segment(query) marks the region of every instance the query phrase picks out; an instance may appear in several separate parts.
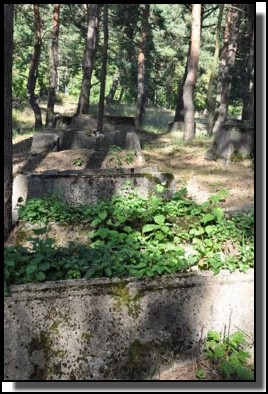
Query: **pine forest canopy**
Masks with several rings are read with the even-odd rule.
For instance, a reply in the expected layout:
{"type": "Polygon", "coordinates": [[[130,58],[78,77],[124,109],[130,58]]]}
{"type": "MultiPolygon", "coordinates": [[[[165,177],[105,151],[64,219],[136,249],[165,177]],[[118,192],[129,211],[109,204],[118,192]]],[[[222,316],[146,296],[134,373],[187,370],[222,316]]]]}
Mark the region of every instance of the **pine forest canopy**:
{"type": "MultiPolygon", "coordinates": [[[[138,88],[137,76],[138,70],[138,55],[143,44],[145,62],[144,79],[146,106],[166,107],[175,111],[180,89],[183,85],[191,36],[192,4],[151,4],[147,11],[147,20],[144,19],[145,4],[108,4],[108,20],[109,38],[108,42],[105,93],[106,103],[110,104],[115,102],[132,103],[137,102],[138,88]],[[146,30],[146,41],[141,41],[146,30]]],[[[217,79],[222,49],[226,46],[226,24],[230,15],[230,6],[239,13],[235,60],[231,66],[232,83],[229,100],[229,112],[241,116],[243,108],[250,112],[249,104],[251,91],[254,90],[254,65],[251,55],[254,51],[254,32],[255,4],[225,4],[219,24],[220,4],[203,4],[201,8],[201,34],[200,55],[193,92],[194,111],[206,110],[208,85],[210,79],[215,51],[215,34],[218,29],[219,51],[215,80],[213,80],[213,95],[216,96],[217,79]]],[[[95,4],[61,4],[59,14],[58,51],[56,59],[57,69],[57,81],[56,92],[74,96],[79,98],[83,76],[88,68],[88,62],[93,65],[88,83],[89,103],[98,103],[101,81],[103,77],[103,67],[104,27],[105,21],[103,17],[104,7],[100,6],[94,9],[95,4]],[[95,32],[96,37],[90,36],[90,31],[95,32]]],[[[27,100],[27,86],[29,70],[36,47],[36,23],[33,4],[16,4],[14,12],[13,84],[13,99],[27,100]]],[[[40,40],[41,50],[37,68],[35,72],[35,95],[42,98],[47,97],[51,86],[51,65],[53,33],[52,19],[56,4],[39,4],[40,26],[40,40]]]]}

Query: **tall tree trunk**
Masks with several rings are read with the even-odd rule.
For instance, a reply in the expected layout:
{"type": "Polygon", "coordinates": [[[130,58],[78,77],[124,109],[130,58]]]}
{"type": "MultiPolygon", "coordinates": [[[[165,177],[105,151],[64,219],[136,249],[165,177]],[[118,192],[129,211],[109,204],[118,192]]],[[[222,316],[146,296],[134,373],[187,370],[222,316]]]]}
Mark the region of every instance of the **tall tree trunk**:
{"type": "Polygon", "coordinates": [[[88,114],[89,108],[89,101],[91,84],[91,80],[96,51],[97,51],[98,32],[99,24],[99,13],[101,5],[99,4],[90,4],[89,12],[89,16],[87,36],[86,46],[85,51],[83,65],[83,76],[81,90],[78,105],[77,114],[88,114]]]}
{"type": "Polygon", "coordinates": [[[254,81],[253,79],[253,84],[250,92],[249,99],[249,104],[247,110],[247,120],[254,122],[255,118],[254,119],[255,110],[255,106],[254,108],[255,102],[255,92],[254,85],[254,81]]]}
{"type": "Polygon", "coordinates": [[[103,7],[104,7],[103,12],[103,26],[104,34],[103,55],[102,63],[101,80],[100,92],[99,105],[99,109],[98,118],[97,131],[102,132],[103,130],[104,107],[106,78],[107,66],[108,43],[109,36],[108,25],[108,4],[104,4],[103,7]]]}
{"type": "Polygon", "coordinates": [[[4,4],[4,77],[4,149],[4,241],[6,240],[12,227],[12,184],[13,180],[12,173],[12,62],[13,40],[13,20],[14,4],[4,4]]]}
{"type": "Polygon", "coordinates": [[[188,69],[188,60],[190,53],[191,47],[191,43],[189,40],[189,47],[187,57],[184,74],[183,79],[179,87],[178,92],[178,97],[175,111],[174,124],[172,130],[177,128],[176,123],[179,122],[183,122],[184,120],[184,113],[183,94],[183,90],[185,83],[187,75],[188,69]]]}
{"type": "Polygon", "coordinates": [[[192,4],[192,18],[191,41],[191,46],[190,55],[188,59],[188,70],[186,79],[183,91],[184,113],[184,140],[187,141],[191,140],[195,135],[194,109],[193,98],[193,94],[197,71],[198,69],[198,65],[200,49],[201,18],[201,4],[192,4]]]}
{"type": "Polygon", "coordinates": [[[50,70],[50,84],[48,96],[47,110],[46,121],[46,126],[52,127],[53,123],[54,115],[54,109],[56,93],[57,85],[58,71],[57,73],[58,61],[58,48],[59,26],[60,4],[54,4],[53,17],[53,23],[52,42],[51,47],[50,70]]]}
{"type": "Polygon", "coordinates": [[[216,111],[216,118],[215,123],[212,130],[213,134],[219,133],[227,117],[229,100],[230,96],[232,80],[232,70],[235,60],[236,53],[237,49],[237,43],[239,28],[239,22],[241,15],[240,11],[242,4],[230,4],[229,7],[226,18],[225,32],[224,35],[224,43],[223,47],[221,51],[220,62],[220,73],[218,87],[218,96],[220,93],[220,103],[218,108],[216,111]]]}
{"type": "Polygon", "coordinates": [[[107,105],[110,105],[114,103],[114,98],[117,88],[119,84],[119,77],[120,76],[116,75],[113,80],[112,85],[109,92],[107,99],[107,105]]]}
{"type": "Polygon", "coordinates": [[[137,105],[136,118],[135,122],[137,128],[141,127],[144,119],[145,109],[146,94],[145,89],[145,59],[146,47],[148,31],[148,22],[150,10],[150,4],[142,4],[142,18],[141,39],[139,48],[138,61],[138,82],[137,105]]]}
{"type": "Polygon", "coordinates": [[[124,93],[124,89],[122,86],[118,100],[119,105],[120,104],[122,100],[124,93]]]}
{"type": "Polygon", "coordinates": [[[251,117],[252,117],[250,113],[252,112],[250,107],[253,101],[249,98],[251,97],[250,85],[252,78],[252,73],[254,61],[254,30],[252,30],[251,39],[251,43],[248,61],[248,64],[245,77],[245,89],[243,97],[243,103],[242,120],[252,120],[251,117]]]}
{"type": "Polygon", "coordinates": [[[215,108],[214,89],[214,85],[217,77],[217,69],[219,53],[220,41],[220,36],[222,19],[224,7],[224,4],[220,4],[220,6],[217,24],[215,39],[215,49],[212,67],[209,81],[208,85],[207,98],[208,123],[208,135],[212,134],[214,114],[215,108]]]}
{"type": "Polygon", "coordinates": [[[35,89],[37,76],[40,57],[41,51],[42,40],[41,33],[41,24],[39,10],[39,5],[34,3],[34,12],[35,34],[35,39],[34,52],[32,57],[29,71],[27,87],[29,102],[34,112],[35,118],[35,128],[37,129],[42,128],[42,120],[41,111],[39,106],[37,102],[37,98],[35,95],[35,89]]]}

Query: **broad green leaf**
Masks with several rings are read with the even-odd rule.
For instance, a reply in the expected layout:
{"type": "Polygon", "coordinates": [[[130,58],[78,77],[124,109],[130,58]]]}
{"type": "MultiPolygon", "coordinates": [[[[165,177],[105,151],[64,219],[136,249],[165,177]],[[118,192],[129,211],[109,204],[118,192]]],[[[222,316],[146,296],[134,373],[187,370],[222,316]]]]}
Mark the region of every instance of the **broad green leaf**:
{"type": "Polygon", "coordinates": [[[222,198],[218,195],[212,195],[210,198],[211,201],[214,202],[219,202],[221,199],[222,198]]]}
{"type": "Polygon", "coordinates": [[[92,226],[96,226],[101,223],[101,221],[98,217],[97,219],[93,220],[91,223],[92,226]]]}
{"type": "Polygon", "coordinates": [[[209,225],[205,227],[205,230],[207,234],[209,234],[213,233],[214,230],[215,232],[216,227],[211,225],[209,225]]]}
{"type": "Polygon", "coordinates": [[[37,267],[41,270],[39,271],[46,271],[50,269],[50,264],[49,262],[45,262],[41,264],[37,267]]]}
{"type": "Polygon", "coordinates": [[[213,209],[213,213],[216,217],[219,223],[223,218],[224,216],[224,213],[222,209],[218,207],[213,209]]]}
{"type": "Polygon", "coordinates": [[[160,275],[164,273],[165,271],[165,267],[161,265],[157,265],[155,268],[155,269],[160,275]]]}
{"type": "Polygon", "coordinates": [[[165,189],[165,187],[163,185],[159,184],[156,186],[156,189],[158,193],[162,193],[165,189]]]}
{"type": "Polygon", "coordinates": [[[87,234],[89,238],[95,238],[93,237],[97,236],[97,232],[95,231],[91,231],[87,234]]]}
{"type": "Polygon", "coordinates": [[[144,268],[148,265],[147,264],[143,262],[138,263],[136,266],[135,264],[135,269],[139,269],[144,268]]]}
{"type": "Polygon", "coordinates": [[[170,230],[168,226],[162,226],[161,229],[161,231],[167,234],[170,230]]]}
{"type": "Polygon", "coordinates": [[[26,269],[26,273],[29,275],[30,275],[36,271],[37,267],[37,265],[31,264],[33,265],[29,265],[26,269]]]}
{"type": "Polygon", "coordinates": [[[98,229],[96,233],[103,239],[109,235],[110,231],[106,228],[104,227],[102,227],[98,229]]]}
{"type": "Polygon", "coordinates": [[[104,220],[108,215],[106,211],[102,211],[104,212],[100,212],[98,215],[98,217],[102,220],[104,220]]]}
{"type": "Polygon", "coordinates": [[[200,214],[201,210],[201,208],[197,207],[199,208],[193,208],[191,211],[191,215],[196,215],[200,214]]]}
{"type": "Polygon", "coordinates": [[[214,220],[215,219],[214,215],[207,213],[209,214],[206,214],[202,217],[201,222],[203,222],[205,224],[210,221],[214,220]]]}
{"type": "Polygon", "coordinates": [[[156,239],[161,240],[159,241],[163,240],[164,236],[165,238],[164,234],[163,234],[159,232],[156,234],[156,239]]]}
{"type": "Polygon", "coordinates": [[[150,269],[148,270],[146,270],[146,275],[149,277],[153,277],[154,276],[154,272],[150,269]]]}
{"type": "Polygon", "coordinates": [[[46,278],[45,274],[42,272],[37,272],[36,275],[36,280],[39,281],[44,281],[46,278]]]}
{"type": "Polygon", "coordinates": [[[163,215],[158,215],[154,216],[154,220],[156,224],[157,223],[159,225],[163,225],[165,221],[165,216],[163,215]]]}
{"type": "Polygon", "coordinates": [[[106,243],[102,240],[98,239],[96,241],[92,243],[92,247],[94,248],[98,247],[100,248],[104,246],[105,244],[106,243]]]}
{"type": "Polygon", "coordinates": [[[96,268],[94,267],[92,267],[88,269],[84,276],[85,279],[89,279],[92,278],[96,271],[96,268]]]}
{"type": "Polygon", "coordinates": [[[109,277],[113,276],[112,275],[112,271],[110,267],[107,267],[105,270],[106,275],[109,277]]]}
{"type": "Polygon", "coordinates": [[[143,271],[140,271],[136,272],[133,274],[137,279],[141,279],[142,278],[144,274],[143,271]]]}
{"type": "Polygon", "coordinates": [[[143,233],[150,232],[154,230],[159,228],[159,226],[154,224],[146,224],[148,225],[144,225],[142,229],[142,231],[143,233]]]}

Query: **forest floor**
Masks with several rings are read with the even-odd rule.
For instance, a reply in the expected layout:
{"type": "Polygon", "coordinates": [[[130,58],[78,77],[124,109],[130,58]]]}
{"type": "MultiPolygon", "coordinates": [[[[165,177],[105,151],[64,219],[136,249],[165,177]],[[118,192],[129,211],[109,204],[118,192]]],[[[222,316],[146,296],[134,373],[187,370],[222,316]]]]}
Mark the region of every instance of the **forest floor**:
{"type": "MultiPolygon", "coordinates": [[[[254,206],[254,171],[251,160],[236,161],[228,164],[218,161],[208,161],[204,159],[204,154],[212,142],[204,135],[206,126],[203,120],[197,119],[197,137],[186,146],[182,141],[182,134],[176,137],[170,133],[152,133],[148,128],[139,133],[142,146],[142,153],[145,160],[142,164],[133,162],[127,165],[123,163],[122,168],[138,166],[159,168],[163,172],[173,173],[178,189],[186,187],[188,192],[188,196],[201,203],[207,200],[212,195],[223,189],[227,190],[229,194],[221,204],[222,209],[247,209],[254,206]]],[[[77,167],[77,169],[102,167],[100,157],[97,163],[91,163],[86,160],[87,151],[83,150],[66,151],[51,153],[45,156],[30,156],[30,151],[32,139],[32,134],[22,135],[15,136],[13,143],[13,173],[43,171],[51,169],[63,170],[75,168],[73,163],[78,157],[88,165],[77,167]]],[[[187,363],[169,362],[169,367],[156,373],[153,379],[158,380],[198,380],[196,373],[201,367],[206,373],[206,380],[219,380],[218,372],[211,370],[208,361],[201,358],[201,360],[187,363]]],[[[55,232],[61,232],[54,228],[55,232]]]]}
{"type": "MultiPolygon", "coordinates": [[[[124,168],[135,167],[156,167],[163,172],[172,173],[175,178],[178,189],[186,187],[190,197],[201,203],[205,201],[212,195],[223,189],[227,190],[229,194],[221,204],[222,208],[242,208],[252,207],[254,203],[254,171],[251,160],[234,161],[228,164],[221,161],[208,161],[204,159],[204,154],[211,144],[210,140],[204,135],[206,126],[203,119],[196,119],[197,125],[197,137],[185,146],[182,140],[182,133],[178,133],[177,136],[167,132],[155,133],[148,131],[148,127],[139,134],[142,146],[142,153],[145,160],[142,162],[135,160],[129,164],[123,157],[124,152],[118,152],[117,157],[120,161],[120,167],[124,168]]],[[[53,169],[59,170],[93,168],[106,168],[114,165],[116,160],[110,160],[110,164],[108,158],[96,155],[94,160],[87,160],[89,152],[83,149],[78,150],[55,152],[40,156],[30,155],[32,136],[20,134],[13,139],[13,172],[38,172],[53,169]],[[83,164],[76,168],[74,163],[79,157],[83,164]]]]}

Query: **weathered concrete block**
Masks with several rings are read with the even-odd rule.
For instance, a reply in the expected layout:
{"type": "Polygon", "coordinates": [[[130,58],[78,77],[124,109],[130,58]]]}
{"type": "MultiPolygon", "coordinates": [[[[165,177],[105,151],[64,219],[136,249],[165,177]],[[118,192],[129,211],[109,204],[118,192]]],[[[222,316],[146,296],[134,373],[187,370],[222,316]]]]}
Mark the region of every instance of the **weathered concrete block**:
{"type": "Polygon", "coordinates": [[[24,174],[19,174],[14,177],[13,182],[12,206],[12,220],[14,224],[18,219],[18,205],[16,204],[20,203],[22,204],[26,202],[28,193],[28,176],[24,174]]]}
{"type": "Polygon", "coordinates": [[[139,152],[141,151],[141,147],[140,142],[138,135],[134,132],[128,132],[125,134],[124,149],[137,151],[139,152]]]}
{"type": "Polygon", "coordinates": [[[238,153],[245,158],[253,153],[254,149],[254,125],[250,122],[246,122],[237,120],[233,120],[227,122],[219,132],[215,135],[213,143],[211,148],[205,153],[204,158],[208,160],[216,160],[217,158],[221,158],[226,160],[230,160],[233,153],[238,153]]]}
{"type": "Polygon", "coordinates": [[[70,127],[71,123],[72,125],[73,116],[63,115],[59,113],[56,113],[54,117],[53,126],[54,129],[56,127],[60,129],[63,128],[70,127]]]}
{"type": "Polygon", "coordinates": [[[104,121],[108,123],[110,123],[114,125],[126,125],[135,127],[135,118],[130,116],[125,116],[109,115],[105,115],[104,117],[104,121]]]}
{"type": "Polygon", "coordinates": [[[95,135],[89,136],[86,135],[84,131],[70,130],[60,130],[58,131],[59,139],[59,150],[80,149],[95,149],[96,145],[96,139],[95,135]]]}
{"type": "Polygon", "coordinates": [[[59,171],[57,174],[43,173],[32,174],[29,179],[28,190],[28,199],[42,197],[51,194],[56,194],[65,201],[72,204],[92,204],[102,199],[109,199],[115,194],[124,194],[134,190],[134,189],[142,195],[147,196],[154,192],[157,184],[165,184],[171,194],[176,191],[176,184],[173,175],[162,173],[160,171],[148,169],[133,169],[122,169],[112,170],[108,169],[92,170],[59,171]]]}
{"type": "Polygon", "coordinates": [[[205,337],[209,330],[216,330],[223,333],[227,328],[231,333],[240,329],[253,338],[254,332],[254,273],[251,269],[247,274],[222,272],[216,276],[207,272],[190,273],[182,275],[165,276],[152,279],[137,280],[129,279],[124,280],[114,279],[74,280],[12,286],[11,295],[5,298],[4,307],[4,380],[118,380],[149,379],[162,367],[165,358],[180,361],[196,359],[200,339],[205,337]]]}
{"type": "Polygon", "coordinates": [[[45,131],[35,133],[32,140],[32,144],[30,153],[33,154],[37,154],[44,153],[52,151],[58,151],[59,149],[59,138],[58,134],[53,131],[49,131],[43,130],[45,131]]]}
{"type": "Polygon", "coordinates": [[[90,115],[86,115],[82,114],[84,115],[74,116],[73,115],[72,120],[71,125],[73,129],[82,130],[92,130],[92,132],[96,130],[97,124],[97,117],[90,115]]]}
{"type": "Polygon", "coordinates": [[[96,136],[95,134],[90,136],[86,135],[84,131],[72,130],[58,130],[57,133],[59,139],[58,142],[58,150],[81,149],[88,149],[107,150],[114,145],[121,147],[123,149],[141,151],[140,141],[138,136],[135,132],[119,131],[109,132],[105,132],[96,136]]]}

